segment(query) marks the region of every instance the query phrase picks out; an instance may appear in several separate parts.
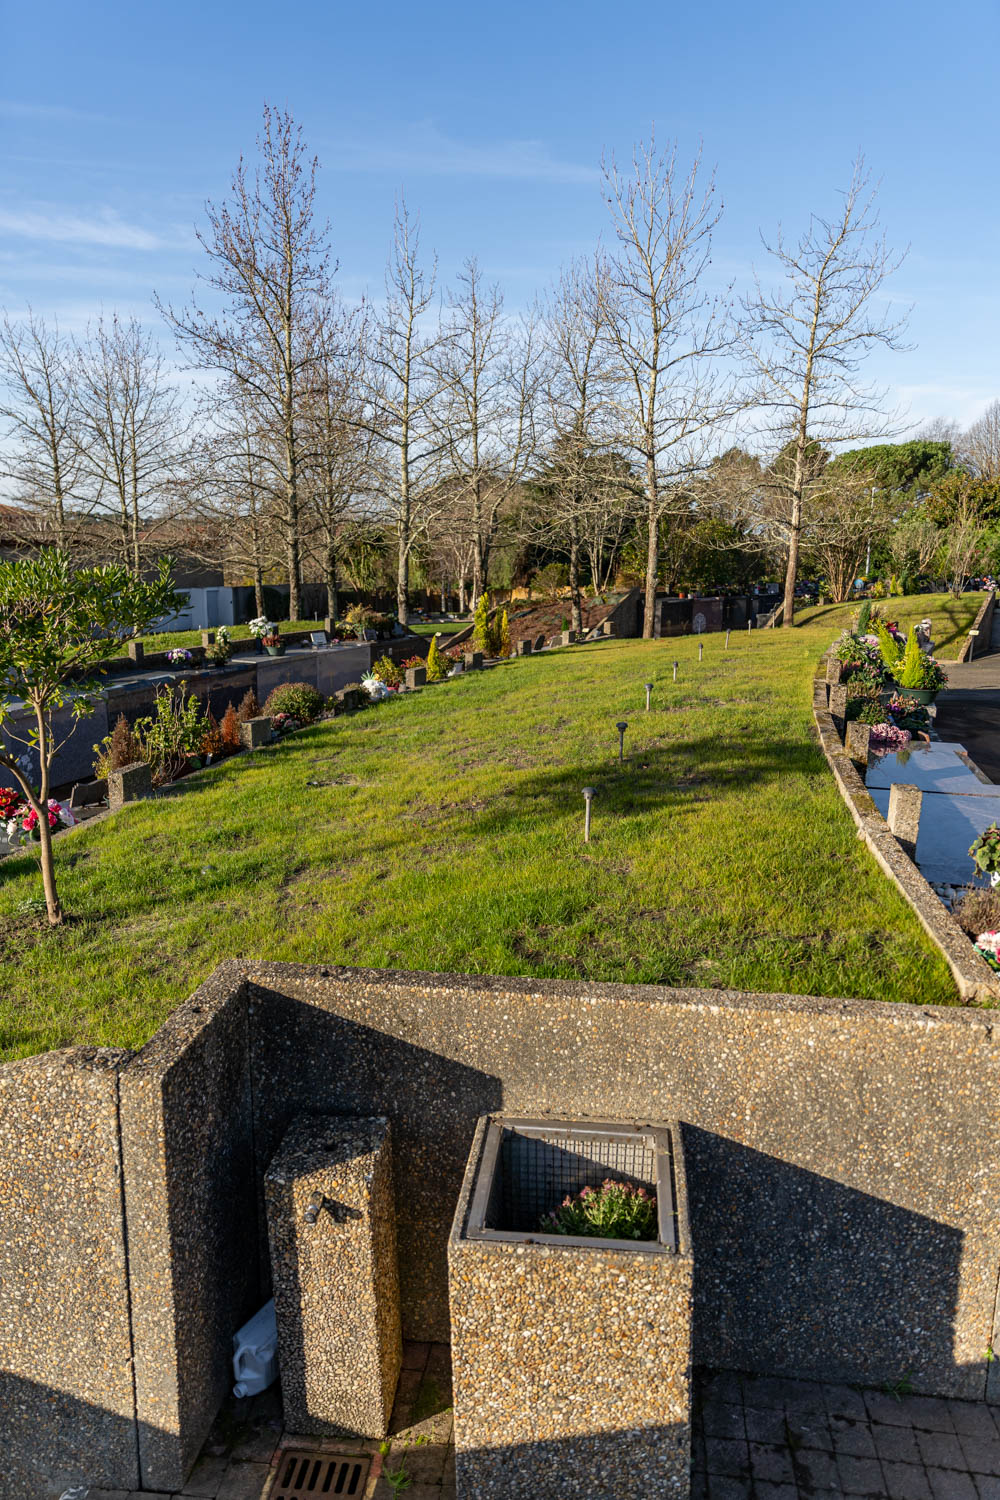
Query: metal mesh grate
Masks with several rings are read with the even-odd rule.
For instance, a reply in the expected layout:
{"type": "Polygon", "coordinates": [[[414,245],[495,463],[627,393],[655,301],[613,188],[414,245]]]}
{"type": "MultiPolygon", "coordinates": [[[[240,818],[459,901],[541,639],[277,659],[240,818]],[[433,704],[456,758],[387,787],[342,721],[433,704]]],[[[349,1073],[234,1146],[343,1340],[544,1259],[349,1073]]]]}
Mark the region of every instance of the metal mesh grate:
{"type": "Polygon", "coordinates": [[[362,1497],[364,1492],[370,1465],[369,1457],[342,1456],[299,1450],[290,1450],[281,1456],[275,1487],[271,1493],[271,1500],[312,1500],[318,1496],[362,1497]]]}
{"type": "Polygon", "coordinates": [[[587,1185],[597,1186],[609,1176],[656,1193],[657,1159],[653,1140],[644,1134],[589,1135],[527,1133],[505,1126],[486,1219],[488,1228],[522,1232],[537,1231],[541,1216],[587,1185]]]}

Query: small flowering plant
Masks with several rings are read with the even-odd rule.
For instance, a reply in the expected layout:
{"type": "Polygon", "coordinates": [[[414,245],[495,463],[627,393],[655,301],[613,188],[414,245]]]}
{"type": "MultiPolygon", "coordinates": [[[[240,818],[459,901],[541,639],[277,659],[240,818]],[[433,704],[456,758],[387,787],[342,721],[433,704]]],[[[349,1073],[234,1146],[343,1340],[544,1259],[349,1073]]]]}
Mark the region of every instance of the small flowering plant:
{"type": "Polygon", "coordinates": [[[175,648],[170,650],[166,653],[167,659],[172,665],[181,666],[191,661],[191,651],[181,648],[175,648]]]}
{"type": "Polygon", "coordinates": [[[277,644],[279,639],[279,628],[277,624],[268,620],[266,616],[262,616],[248,622],[251,635],[262,642],[264,646],[277,644]]]}
{"type": "Polygon", "coordinates": [[[869,745],[881,750],[892,751],[898,750],[910,742],[912,737],[911,732],[892,722],[876,723],[870,727],[869,745]]]}
{"type": "Polygon", "coordinates": [[[991,931],[980,934],[976,939],[975,948],[986,960],[989,965],[995,970],[1000,971],[1000,931],[991,931]]]}
{"type": "Polygon", "coordinates": [[[980,835],[970,847],[969,851],[979,872],[990,875],[992,885],[1000,885],[1000,828],[995,821],[980,835]]]}
{"type": "MultiPolygon", "coordinates": [[[[39,820],[36,811],[14,793],[0,792],[0,808],[4,809],[5,824],[8,840],[11,845],[21,845],[40,841],[39,820]]],[[[74,825],[77,819],[68,807],[54,799],[49,799],[47,805],[47,817],[50,830],[56,832],[74,825]]]]}
{"type": "Polygon", "coordinates": [[[657,1199],[643,1187],[607,1178],[599,1188],[585,1186],[574,1196],[567,1195],[559,1206],[543,1216],[539,1228],[543,1233],[602,1238],[638,1240],[656,1240],[658,1233],[657,1199]]]}

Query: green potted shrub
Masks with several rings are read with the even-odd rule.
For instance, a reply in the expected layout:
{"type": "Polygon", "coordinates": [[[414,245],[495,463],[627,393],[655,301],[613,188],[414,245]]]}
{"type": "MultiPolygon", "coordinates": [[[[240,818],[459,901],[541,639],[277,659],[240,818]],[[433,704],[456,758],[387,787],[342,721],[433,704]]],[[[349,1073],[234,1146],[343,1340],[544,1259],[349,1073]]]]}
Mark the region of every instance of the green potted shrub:
{"type": "Polygon", "coordinates": [[[883,660],[900,690],[905,690],[906,696],[921,705],[931,705],[946,682],[944,670],[933,656],[921,650],[915,627],[910,628],[905,644],[902,648],[881,624],[878,631],[883,660]]]}

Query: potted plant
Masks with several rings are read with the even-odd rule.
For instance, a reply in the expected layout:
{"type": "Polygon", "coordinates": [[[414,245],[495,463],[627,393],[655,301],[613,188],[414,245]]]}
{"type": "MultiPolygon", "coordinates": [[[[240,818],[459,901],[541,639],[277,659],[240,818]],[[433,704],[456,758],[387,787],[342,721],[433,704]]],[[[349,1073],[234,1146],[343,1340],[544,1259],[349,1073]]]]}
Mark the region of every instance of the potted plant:
{"type": "Polygon", "coordinates": [[[268,655],[277,657],[283,655],[285,648],[280,638],[278,625],[268,620],[264,615],[249,622],[249,628],[252,636],[258,640],[268,655]]]}
{"type": "Polygon", "coordinates": [[[205,648],[204,657],[206,664],[217,667],[225,666],[231,658],[233,649],[228,628],[224,625],[217,628],[215,643],[205,648]]]}
{"type": "MultiPolygon", "coordinates": [[[[8,841],[11,846],[39,843],[41,838],[37,813],[19,793],[5,788],[0,788],[0,822],[5,824],[8,841]]],[[[46,809],[49,829],[54,833],[73,826],[78,820],[69,807],[50,797],[46,809]]]]}
{"type": "Polygon", "coordinates": [[[176,667],[183,667],[192,660],[191,651],[181,648],[175,648],[170,650],[166,653],[167,659],[170,664],[176,667]]]}
{"type": "Polygon", "coordinates": [[[690,1384],[692,1263],[680,1132],[676,1124],[486,1117],[478,1123],[448,1245],[456,1424],[456,1465],[461,1494],[509,1495],[513,1453],[531,1448],[531,1493],[546,1497],[566,1494],[565,1449],[568,1433],[582,1434],[573,1469],[577,1493],[609,1494],[608,1475],[629,1474],[629,1494],[686,1495],[690,1468],[690,1384]],[[571,1426],[581,1395],[581,1371],[589,1375],[579,1426],[571,1426]]]}
{"type": "Polygon", "coordinates": [[[1000,886],[1000,827],[995,821],[978,837],[970,847],[969,852],[980,872],[989,875],[992,887],[1000,886]]]}
{"type": "Polygon", "coordinates": [[[944,670],[932,655],[922,649],[916,627],[910,627],[904,647],[889,633],[884,624],[879,624],[878,635],[883,661],[899,688],[905,690],[907,696],[920,705],[932,704],[946,681],[944,670]]]}

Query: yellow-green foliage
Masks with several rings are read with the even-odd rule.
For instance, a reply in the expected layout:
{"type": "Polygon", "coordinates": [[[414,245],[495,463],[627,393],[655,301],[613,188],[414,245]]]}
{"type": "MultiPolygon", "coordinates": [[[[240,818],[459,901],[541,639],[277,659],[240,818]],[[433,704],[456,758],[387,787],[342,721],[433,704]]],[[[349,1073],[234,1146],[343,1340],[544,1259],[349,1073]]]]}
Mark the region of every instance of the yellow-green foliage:
{"type": "Polygon", "coordinates": [[[883,623],[879,621],[876,626],[883,661],[886,667],[890,672],[895,673],[900,659],[900,647],[883,623]]]}
{"type": "Polygon", "coordinates": [[[489,609],[487,596],[484,592],[478,600],[475,611],[472,644],[473,649],[481,651],[488,655],[494,654],[490,651],[491,642],[491,631],[489,619],[489,609]]]}
{"type": "Polygon", "coordinates": [[[446,676],[450,668],[450,664],[438,644],[438,636],[433,636],[426,661],[427,682],[439,681],[446,676]]]}
{"type": "Polygon", "coordinates": [[[917,639],[915,627],[911,626],[897,679],[902,687],[919,688],[923,685],[924,675],[924,665],[923,656],[917,639]]]}

